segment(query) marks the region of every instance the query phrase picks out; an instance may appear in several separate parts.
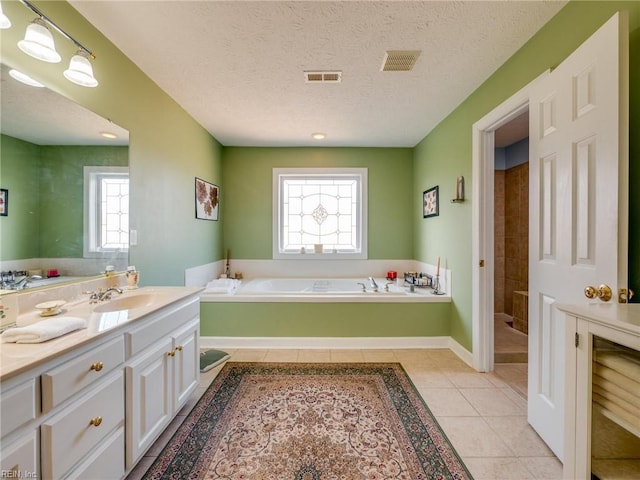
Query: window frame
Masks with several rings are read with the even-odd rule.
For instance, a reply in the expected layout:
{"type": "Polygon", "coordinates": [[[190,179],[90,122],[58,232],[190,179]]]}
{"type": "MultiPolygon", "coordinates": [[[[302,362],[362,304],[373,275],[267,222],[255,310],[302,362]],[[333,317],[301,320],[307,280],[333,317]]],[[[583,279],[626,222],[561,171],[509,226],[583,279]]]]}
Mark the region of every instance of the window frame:
{"type": "Polygon", "coordinates": [[[100,220],[100,202],[98,196],[100,192],[96,187],[101,178],[110,176],[117,177],[129,177],[129,167],[105,166],[85,166],[83,170],[84,178],[84,201],[83,210],[84,214],[83,229],[84,234],[83,243],[83,254],[84,258],[95,258],[110,257],[114,254],[128,255],[130,244],[124,248],[104,248],[100,246],[102,234],[100,220]]]}
{"type": "Polygon", "coordinates": [[[272,227],[273,231],[272,246],[272,259],[338,260],[361,259],[368,259],[368,208],[368,168],[339,168],[273,168],[273,208],[272,227]],[[321,254],[316,254],[312,251],[301,252],[292,250],[284,251],[281,244],[282,232],[281,224],[283,215],[282,186],[284,180],[296,177],[300,178],[311,177],[339,179],[340,177],[355,178],[358,183],[358,193],[356,213],[357,233],[359,248],[355,251],[326,251],[321,254]]]}

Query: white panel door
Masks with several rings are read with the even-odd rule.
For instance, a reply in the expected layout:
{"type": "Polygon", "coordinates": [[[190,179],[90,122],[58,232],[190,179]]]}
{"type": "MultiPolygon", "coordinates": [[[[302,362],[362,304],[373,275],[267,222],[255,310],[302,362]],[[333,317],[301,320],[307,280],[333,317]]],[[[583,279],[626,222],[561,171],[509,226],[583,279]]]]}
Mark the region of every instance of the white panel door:
{"type": "Polygon", "coordinates": [[[557,303],[584,303],[589,301],[584,294],[585,286],[607,284],[613,291],[613,301],[617,301],[617,288],[627,286],[627,211],[628,125],[627,60],[628,36],[623,16],[616,14],[559,66],[533,86],[530,101],[530,207],[528,420],[557,456],[563,459],[564,393],[564,359],[565,345],[564,316],[556,307],[557,303]]]}

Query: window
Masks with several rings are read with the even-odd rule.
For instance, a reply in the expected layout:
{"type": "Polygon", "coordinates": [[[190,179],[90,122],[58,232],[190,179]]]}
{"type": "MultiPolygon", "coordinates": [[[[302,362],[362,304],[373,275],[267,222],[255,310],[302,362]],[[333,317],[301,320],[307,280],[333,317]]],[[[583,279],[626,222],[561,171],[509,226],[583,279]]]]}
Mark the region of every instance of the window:
{"type": "Polygon", "coordinates": [[[124,252],[128,251],[129,245],[129,175],[127,167],[84,167],[85,218],[84,223],[85,236],[84,249],[84,257],[95,257],[103,253],[124,252]]]}
{"type": "Polygon", "coordinates": [[[366,224],[367,186],[367,168],[335,168],[303,169],[273,169],[273,192],[274,225],[273,254],[274,258],[324,258],[331,256],[338,258],[367,258],[366,224]]]}

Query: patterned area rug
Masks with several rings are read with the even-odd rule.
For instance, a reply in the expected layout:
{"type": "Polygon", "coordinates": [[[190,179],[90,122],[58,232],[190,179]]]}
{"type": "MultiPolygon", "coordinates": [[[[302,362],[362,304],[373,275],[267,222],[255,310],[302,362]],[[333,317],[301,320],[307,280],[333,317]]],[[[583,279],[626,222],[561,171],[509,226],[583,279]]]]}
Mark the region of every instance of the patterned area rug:
{"type": "Polygon", "coordinates": [[[469,473],[400,365],[395,363],[343,363],[339,364],[263,363],[228,362],[221,371],[143,478],[148,479],[302,480],[419,479],[472,479],[469,473]]]}

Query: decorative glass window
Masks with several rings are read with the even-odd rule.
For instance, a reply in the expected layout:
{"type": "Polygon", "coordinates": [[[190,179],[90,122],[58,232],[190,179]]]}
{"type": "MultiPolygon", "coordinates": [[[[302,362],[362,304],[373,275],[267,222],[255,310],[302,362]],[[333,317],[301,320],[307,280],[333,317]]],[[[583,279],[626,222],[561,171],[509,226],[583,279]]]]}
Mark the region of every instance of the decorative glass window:
{"type": "Polygon", "coordinates": [[[124,252],[128,251],[129,245],[129,173],[127,167],[84,167],[85,213],[84,229],[85,233],[84,252],[85,256],[95,256],[102,253],[124,252]]]}
{"type": "Polygon", "coordinates": [[[345,258],[367,258],[366,226],[367,184],[367,168],[337,168],[305,169],[273,169],[274,195],[274,258],[290,258],[303,255],[307,258],[326,258],[330,256],[345,258]]]}

